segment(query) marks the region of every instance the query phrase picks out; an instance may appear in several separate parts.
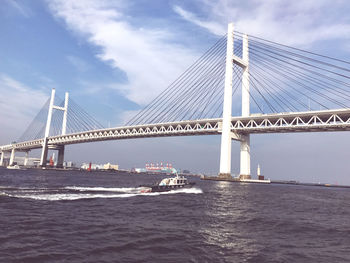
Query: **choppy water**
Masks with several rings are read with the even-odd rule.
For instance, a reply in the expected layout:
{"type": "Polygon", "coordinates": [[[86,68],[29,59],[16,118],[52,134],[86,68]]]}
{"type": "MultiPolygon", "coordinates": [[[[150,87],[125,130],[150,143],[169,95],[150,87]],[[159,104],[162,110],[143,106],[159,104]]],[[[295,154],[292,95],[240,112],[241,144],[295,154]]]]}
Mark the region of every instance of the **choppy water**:
{"type": "Polygon", "coordinates": [[[259,185],[204,181],[194,178],[188,178],[196,183],[196,188],[178,190],[165,193],[140,193],[138,185],[160,180],[159,176],[140,176],[120,174],[48,171],[31,170],[19,171],[0,169],[0,262],[350,262],[350,189],[344,189],[279,185],[259,185]]]}

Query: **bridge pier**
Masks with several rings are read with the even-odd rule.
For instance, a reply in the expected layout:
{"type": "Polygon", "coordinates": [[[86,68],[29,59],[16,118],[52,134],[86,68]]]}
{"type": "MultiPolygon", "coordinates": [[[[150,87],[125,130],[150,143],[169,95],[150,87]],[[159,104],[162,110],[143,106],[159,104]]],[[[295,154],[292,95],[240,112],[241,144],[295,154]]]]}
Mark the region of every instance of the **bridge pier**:
{"type": "Polygon", "coordinates": [[[24,166],[27,166],[28,164],[29,155],[29,151],[26,151],[25,154],[24,162],[24,166]]]}
{"type": "MultiPolygon", "coordinates": [[[[242,58],[246,65],[243,69],[242,82],[242,117],[250,117],[250,98],[249,67],[249,58],[248,39],[248,35],[243,35],[242,42],[243,47],[242,48],[242,58]]],[[[246,134],[242,135],[242,139],[240,144],[240,179],[251,179],[250,164],[250,134],[246,134]]]]}
{"type": "Polygon", "coordinates": [[[40,166],[42,167],[46,167],[48,150],[48,137],[50,133],[50,129],[52,117],[52,112],[53,112],[55,93],[55,89],[52,89],[52,90],[49,107],[48,111],[48,115],[46,125],[44,139],[44,141],[41,155],[40,166]]]}
{"type": "Polygon", "coordinates": [[[248,39],[248,35],[243,35],[242,42],[242,59],[234,55],[234,28],[232,23],[228,24],[227,42],[226,65],[224,94],[223,117],[222,126],[221,143],[220,166],[219,178],[231,178],[231,139],[239,140],[241,144],[240,149],[240,179],[247,179],[251,178],[250,173],[250,134],[236,134],[232,133],[232,92],[233,70],[233,64],[240,66],[243,70],[242,81],[242,117],[250,117],[250,103],[249,80],[249,60],[248,39]]]}
{"type": "Polygon", "coordinates": [[[63,145],[59,147],[58,150],[58,156],[57,163],[56,167],[59,168],[63,168],[64,158],[64,150],[65,146],[63,145]]]}
{"type": "Polygon", "coordinates": [[[231,178],[231,128],[232,106],[232,92],[233,70],[233,64],[232,64],[234,45],[234,27],[232,22],[228,26],[227,43],[226,60],[225,83],[224,92],[223,115],[221,142],[220,165],[220,170],[219,177],[224,178],[231,178]]]}
{"type": "Polygon", "coordinates": [[[3,166],[4,160],[5,151],[4,153],[2,150],[0,160],[0,166],[3,166]]]}
{"type": "Polygon", "coordinates": [[[15,154],[15,148],[12,148],[11,154],[10,157],[9,166],[12,166],[14,164],[15,154]]]}
{"type": "Polygon", "coordinates": [[[250,136],[249,134],[247,135],[243,135],[240,144],[240,174],[239,178],[242,179],[251,179],[250,162],[250,136]]]}
{"type": "Polygon", "coordinates": [[[46,136],[44,139],[44,143],[43,143],[41,155],[40,162],[40,167],[46,167],[47,161],[48,150],[48,146],[47,143],[48,139],[46,136]]]}
{"type": "MultiPolygon", "coordinates": [[[[47,162],[48,148],[49,148],[48,143],[48,138],[50,135],[50,129],[53,109],[63,111],[62,132],[61,134],[64,135],[66,134],[67,124],[68,104],[69,98],[69,94],[67,91],[65,94],[65,100],[64,107],[56,106],[54,104],[55,93],[55,89],[52,89],[51,97],[50,102],[48,113],[47,121],[46,125],[44,141],[41,156],[40,165],[41,167],[45,167],[47,162]]],[[[52,145],[49,147],[54,147],[54,149],[58,149],[59,153],[58,154],[58,158],[57,167],[63,167],[64,155],[64,146],[52,146],[52,145]]]]}

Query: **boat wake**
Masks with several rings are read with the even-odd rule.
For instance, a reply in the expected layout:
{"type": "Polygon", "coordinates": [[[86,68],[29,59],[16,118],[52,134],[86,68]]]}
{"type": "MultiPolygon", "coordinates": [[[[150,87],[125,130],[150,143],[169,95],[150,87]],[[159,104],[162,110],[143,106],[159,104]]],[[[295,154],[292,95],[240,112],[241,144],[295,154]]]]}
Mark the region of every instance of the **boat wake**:
{"type": "Polygon", "coordinates": [[[16,198],[22,198],[29,199],[50,201],[71,200],[89,199],[102,198],[128,198],[138,196],[153,196],[177,194],[199,194],[203,193],[201,189],[197,188],[181,189],[172,190],[167,192],[162,192],[146,193],[142,192],[143,187],[132,188],[128,188],[124,187],[120,188],[91,187],[90,187],[68,186],[63,188],[53,189],[46,188],[48,189],[25,188],[27,189],[19,188],[5,188],[1,189],[0,193],[0,197],[5,196],[16,198]]]}
{"type": "Polygon", "coordinates": [[[138,188],[129,188],[125,187],[119,188],[94,187],[88,187],[70,186],[66,186],[68,187],[64,187],[64,189],[73,190],[84,192],[86,191],[99,192],[114,192],[129,193],[134,191],[138,191],[138,188]]]}

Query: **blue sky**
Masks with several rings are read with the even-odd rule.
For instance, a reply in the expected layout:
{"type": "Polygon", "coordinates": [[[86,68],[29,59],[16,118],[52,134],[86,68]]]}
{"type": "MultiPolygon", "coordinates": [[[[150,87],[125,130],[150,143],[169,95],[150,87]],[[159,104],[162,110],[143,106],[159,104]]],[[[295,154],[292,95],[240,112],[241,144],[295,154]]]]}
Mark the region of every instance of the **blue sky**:
{"type": "MultiPolygon", "coordinates": [[[[6,144],[18,138],[46,100],[52,88],[56,88],[58,94],[63,97],[65,91],[69,91],[73,99],[104,125],[120,126],[161,91],[226,31],[228,21],[233,21],[237,30],[286,44],[349,60],[350,52],[350,4],[346,1],[276,1],[223,1],[198,0],[188,1],[140,0],[136,1],[118,0],[57,0],[47,1],[2,0],[0,7],[0,128],[0,144],[6,144]]],[[[252,139],[256,155],[252,167],[259,161],[271,176],[291,178],[301,171],[295,170],[286,175],[282,175],[283,165],[294,166],[287,160],[292,159],[308,171],[316,170],[316,180],[329,181],[323,166],[318,164],[328,160],[333,167],[339,167],[340,176],[330,181],[350,182],[349,178],[344,171],[349,168],[343,161],[341,165],[324,151],[325,145],[341,157],[349,153],[344,150],[339,151],[348,137],[348,133],[339,133],[335,139],[335,134],[256,136],[252,139]],[[311,147],[314,151],[297,154],[310,139],[314,140],[311,147]],[[281,161],[278,169],[274,168],[273,161],[277,152],[286,158],[281,161]],[[262,154],[274,148],[277,141],[282,145],[268,156],[262,154]],[[314,165],[304,162],[308,157],[314,165]],[[321,151],[325,154],[314,159],[321,151]],[[269,150],[264,145],[272,145],[269,150]]],[[[153,160],[166,162],[170,160],[184,168],[214,172],[218,170],[219,137],[199,137],[137,141],[116,142],[77,146],[67,151],[67,157],[79,161],[103,161],[109,158],[125,167],[143,164],[148,161],[144,153],[130,161],[131,157],[119,156],[116,149],[127,151],[143,148],[150,149],[157,142],[171,147],[171,152],[155,146],[155,158],[163,158],[157,153],[164,151],[163,160],[153,160]],[[99,154],[76,155],[80,150],[94,147],[99,154]],[[188,157],[198,155],[190,162],[188,157]],[[187,149],[189,155],[180,154],[187,149]],[[205,156],[201,156],[206,148],[205,156]]],[[[237,162],[233,160],[233,172],[237,169],[237,162]]],[[[239,152],[235,144],[233,152],[239,152]]]]}

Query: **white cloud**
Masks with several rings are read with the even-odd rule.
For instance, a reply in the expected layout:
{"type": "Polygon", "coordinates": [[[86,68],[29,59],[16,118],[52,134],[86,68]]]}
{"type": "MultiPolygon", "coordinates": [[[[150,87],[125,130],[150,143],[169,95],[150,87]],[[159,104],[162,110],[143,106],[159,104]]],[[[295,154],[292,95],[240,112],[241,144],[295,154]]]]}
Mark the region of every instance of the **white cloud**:
{"type": "Polygon", "coordinates": [[[164,89],[194,60],[194,52],[186,47],[170,43],[169,40],[174,37],[170,31],[162,29],[150,29],[137,27],[127,23],[123,11],[127,2],[121,1],[113,2],[111,1],[83,0],[76,1],[57,0],[48,2],[50,8],[56,17],[63,19],[69,29],[87,38],[88,42],[96,46],[101,47],[97,57],[113,66],[121,69],[126,72],[128,79],[128,83],[116,85],[114,88],[119,90],[130,100],[140,104],[146,104],[164,89]]]}
{"type": "Polygon", "coordinates": [[[44,104],[48,97],[47,94],[40,90],[35,90],[8,76],[0,73],[0,94],[2,94],[0,100],[0,137],[2,142],[8,144],[10,140],[16,140],[27,127],[39,110],[44,104]]]}
{"type": "Polygon", "coordinates": [[[265,1],[248,0],[243,3],[239,1],[217,0],[219,1],[198,0],[198,2],[206,14],[206,19],[199,19],[197,15],[178,6],[174,6],[175,12],[180,15],[183,19],[202,27],[217,35],[221,35],[226,32],[227,23],[231,21],[235,23],[235,30],[264,38],[291,45],[302,47],[306,47],[317,41],[328,39],[340,39],[349,38],[350,34],[350,25],[347,21],[342,21],[340,14],[344,11],[344,2],[327,1],[323,0],[317,1],[308,0],[304,1],[275,0],[265,1]]]}
{"type": "Polygon", "coordinates": [[[217,35],[222,35],[226,33],[225,29],[221,24],[211,21],[203,21],[199,19],[196,15],[190,12],[185,10],[179,6],[175,5],[173,8],[174,11],[186,20],[190,21],[195,24],[201,27],[205,28],[211,32],[217,35]]]}

